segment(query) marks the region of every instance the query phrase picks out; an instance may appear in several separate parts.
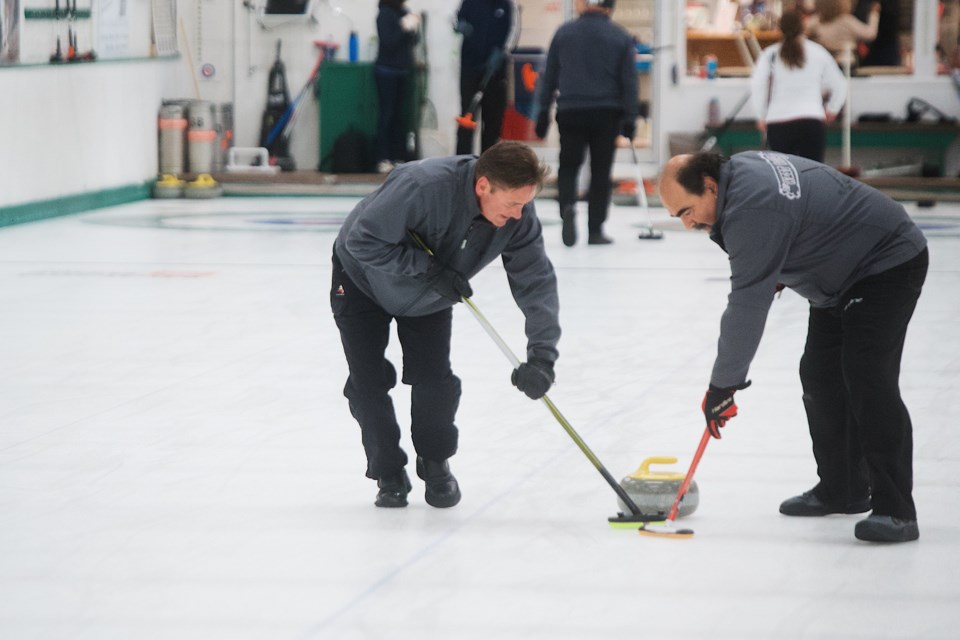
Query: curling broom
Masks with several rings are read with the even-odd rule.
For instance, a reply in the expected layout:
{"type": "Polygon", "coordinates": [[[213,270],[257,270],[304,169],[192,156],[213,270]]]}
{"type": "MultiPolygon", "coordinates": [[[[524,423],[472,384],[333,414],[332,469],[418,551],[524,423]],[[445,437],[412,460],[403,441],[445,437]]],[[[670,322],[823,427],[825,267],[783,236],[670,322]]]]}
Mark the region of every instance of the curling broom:
{"type": "Polygon", "coordinates": [[[690,466],[682,484],[679,489],[669,514],[665,521],[652,521],[642,524],[639,528],[639,534],[644,535],[661,537],[688,538],[694,535],[693,530],[688,528],[677,528],[675,524],[680,504],[691,483],[697,466],[711,437],[709,428],[706,428],[690,466]]]}

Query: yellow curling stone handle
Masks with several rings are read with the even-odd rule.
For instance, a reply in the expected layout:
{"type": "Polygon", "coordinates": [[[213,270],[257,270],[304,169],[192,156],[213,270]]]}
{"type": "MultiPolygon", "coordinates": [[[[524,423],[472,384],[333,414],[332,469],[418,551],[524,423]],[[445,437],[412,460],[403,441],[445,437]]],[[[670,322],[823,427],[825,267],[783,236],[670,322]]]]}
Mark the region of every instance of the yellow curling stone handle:
{"type": "Polygon", "coordinates": [[[684,473],[653,471],[650,470],[650,466],[656,464],[675,464],[678,458],[671,456],[653,456],[645,459],[637,470],[627,477],[639,480],[652,480],[671,481],[678,480],[682,481],[685,477],[684,473]]]}

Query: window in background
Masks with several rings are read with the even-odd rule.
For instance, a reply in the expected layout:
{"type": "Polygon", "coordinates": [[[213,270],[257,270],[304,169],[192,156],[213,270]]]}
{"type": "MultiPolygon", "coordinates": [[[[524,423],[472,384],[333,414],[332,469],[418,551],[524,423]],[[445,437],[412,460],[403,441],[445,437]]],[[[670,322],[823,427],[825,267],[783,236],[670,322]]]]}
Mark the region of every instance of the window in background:
{"type": "MultiPolygon", "coordinates": [[[[686,0],[684,18],[686,35],[687,75],[707,77],[715,70],[716,75],[729,77],[746,76],[759,50],[778,41],[780,37],[778,23],[783,11],[798,8],[811,15],[815,10],[815,0],[686,0]]],[[[881,7],[877,39],[871,43],[861,43],[858,47],[859,66],[858,75],[913,74],[915,36],[914,31],[915,0],[838,0],[848,3],[850,12],[862,21],[866,21],[873,3],[878,1],[881,7]]],[[[960,67],[960,51],[957,44],[960,31],[960,0],[937,0],[938,29],[936,34],[938,57],[938,73],[948,73],[950,69],[960,67]]]]}

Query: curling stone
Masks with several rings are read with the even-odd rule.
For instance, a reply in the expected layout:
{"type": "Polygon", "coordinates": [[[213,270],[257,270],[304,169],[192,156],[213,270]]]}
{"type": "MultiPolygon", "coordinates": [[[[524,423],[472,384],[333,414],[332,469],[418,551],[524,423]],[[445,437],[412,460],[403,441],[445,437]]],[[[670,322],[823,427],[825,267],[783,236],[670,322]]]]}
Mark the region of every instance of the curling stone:
{"type": "Polygon", "coordinates": [[[187,183],[183,193],[186,198],[201,199],[220,197],[224,191],[216,180],[214,180],[210,174],[203,173],[198,175],[196,180],[187,183]]]}
{"type": "MultiPolygon", "coordinates": [[[[654,464],[675,464],[678,459],[674,457],[651,457],[644,460],[638,470],[620,480],[620,485],[644,515],[668,514],[685,477],[683,473],[651,471],[650,466],[654,464]]],[[[678,509],[678,517],[684,517],[693,513],[697,508],[699,501],[699,492],[697,484],[693,479],[678,509]]],[[[619,499],[620,510],[624,513],[630,513],[629,508],[619,499]]]]}
{"type": "Polygon", "coordinates": [[[185,182],[172,174],[163,174],[160,179],[156,182],[153,188],[153,197],[157,199],[165,199],[178,198],[184,196],[184,186],[185,182]]]}

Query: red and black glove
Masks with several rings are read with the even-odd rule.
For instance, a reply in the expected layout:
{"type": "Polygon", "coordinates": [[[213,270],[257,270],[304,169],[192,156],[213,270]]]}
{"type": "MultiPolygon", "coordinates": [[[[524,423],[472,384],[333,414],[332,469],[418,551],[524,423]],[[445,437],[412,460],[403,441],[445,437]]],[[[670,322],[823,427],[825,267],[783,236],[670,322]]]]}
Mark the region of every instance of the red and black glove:
{"type": "Polygon", "coordinates": [[[737,386],[726,388],[720,388],[710,384],[702,403],[702,408],[711,436],[717,439],[721,438],[720,429],[725,425],[726,421],[736,416],[738,409],[733,397],[735,392],[746,388],[752,384],[749,380],[737,386]]]}

